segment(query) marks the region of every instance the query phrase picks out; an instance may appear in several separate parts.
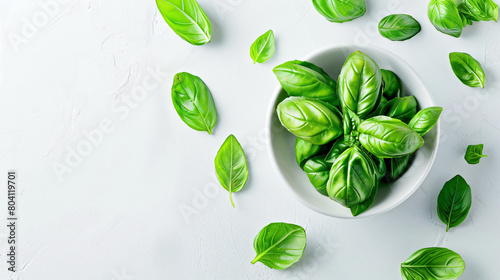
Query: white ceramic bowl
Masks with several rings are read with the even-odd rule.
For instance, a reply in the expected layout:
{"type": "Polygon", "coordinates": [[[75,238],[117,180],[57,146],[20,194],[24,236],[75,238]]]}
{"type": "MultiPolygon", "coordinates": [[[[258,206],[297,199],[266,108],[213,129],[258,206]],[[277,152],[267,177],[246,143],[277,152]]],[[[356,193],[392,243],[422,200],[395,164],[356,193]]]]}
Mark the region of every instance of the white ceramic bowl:
{"type": "MultiPolygon", "coordinates": [[[[405,201],[418,189],[426,177],[433,164],[437,152],[439,141],[439,123],[429,132],[424,136],[425,144],[417,151],[415,159],[409,170],[395,182],[386,187],[380,188],[374,203],[368,210],[357,217],[353,217],[349,209],[342,206],[329,198],[318,193],[309,181],[305,172],[299,168],[295,160],[294,151],[295,136],[281,126],[276,113],[276,106],[288,95],[279,85],[274,92],[269,106],[266,122],[268,150],[272,163],[278,175],[286,186],[293,192],[298,200],[308,207],[320,213],[334,217],[343,218],[369,217],[389,211],[405,201]]],[[[403,83],[403,95],[413,95],[417,98],[420,108],[435,106],[433,99],[416,73],[407,63],[397,56],[390,52],[376,47],[337,46],[320,49],[302,59],[311,62],[321,67],[332,77],[336,80],[347,57],[354,51],[359,50],[373,58],[382,69],[388,69],[394,71],[400,78],[403,83]]]]}

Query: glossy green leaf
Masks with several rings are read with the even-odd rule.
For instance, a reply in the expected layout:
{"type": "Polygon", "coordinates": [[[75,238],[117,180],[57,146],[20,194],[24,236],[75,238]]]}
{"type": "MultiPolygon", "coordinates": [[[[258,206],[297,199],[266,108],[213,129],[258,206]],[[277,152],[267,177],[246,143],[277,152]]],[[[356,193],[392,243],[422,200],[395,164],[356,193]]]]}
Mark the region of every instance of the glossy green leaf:
{"type": "Polygon", "coordinates": [[[458,5],[458,9],[460,14],[469,20],[468,24],[472,25],[472,21],[489,21],[493,20],[493,21],[497,22],[498,18],[498,5],[491,0],[463,0],[463,2],[458,5]]]}
{"type": "Polygon", "coordinates": [[[329,174],[332,164],[326,162],[323,156],[317,156],[310,159],[306,162],[304,166],[304,170],[308,176],[309,180],[318,192],[328,197],[326,190],[326,186],[329,178],[329,174]]]}
{"type": "Polygon", "coordinates": [[[312,158],[320,153],[324,150],[324,146],[318,145],[313,144],[307,141],[297,138],[295,144],[295,156],[297,164],[302,168],[308,159],[312,158]]]}
{"type": "Polygon", "coordinates": [[[248,169],[247,160],[243,149],[235,137],[231,134],[229,135],[220,148],[215,159],[215,168],[218,179],[222,187],[229,192],[231,204],[235,207],[232,197],[232,193],[240,191],[244,186],[248,178],[248,169]]]}
{"type": "Polygon", "coordinates": [[[419,111],[409,122],[409,126],[414,130],[421,136],[423,136],[438,123],[439,118],[442,111],[442,107],[429,107],[419,111]]]}
{"type": "Polygon", "coordinates": [[[375,61],[358,50],[349,56],[345,62],[340,73],[338,82],[339,94],[342,108],[346,107],[356,114],[362,119],[369,115],[377,106],[380,101],[380,91],[382,84],[382,75],[380,70],[375,61]]]}
{"type": "Polygon", "coordinates": [[[379,184],[379,180],[376,180],[375,185],[373,188],[372,192],[368,198],[364,201],[360,203],[350,207],[351,212],[353,216],[357,216],[369,209],[372,206],[376,196],[378,192],[379,184]]]}
{"type": "Polygon", "coordinates": [[[295,60],[293,61],[289,61],[275,67],[273,71],[285,91],[291,96],[300,96],[320,99],[333,105],[338,105],[338,99],[336,91],[337,84],[330,76],[319,67],[309,62],[295,60]]]}
{"type": "Polygon", "coordinates": [[[485,74],[482,68],[480,63],[467,53],[453,52],[449,54],[450,63],[453,71],[459,80],[464,84],[470,87],[479,87],[484,88],[485,80],[485,74]]]}
{"type": "Polygon", "coordinates": [[[273,269],[286,269],[298,261],[302,255],[306,245],[306,234],[304,229],[299,225],[284,223],[271,223],[261,230],[254,240],[254,248],[257,254],[251,263],[254,264],[258,261],[273,269]]]}
{"type": "Polygon", "coordinates": [[[387,167],[384,159],[376,157],[377,156],[373,156],[371,157],[375,165],[375,170],[376,180],[378,181],[382,179],[383,179],[387,172],[387,167]]]}
{"type": "Polygon", "coordinates": [[[316,10],[324,17],[329,21],[338,23],[347,22],[353,20],[362,16],[366,13],[366,5],[365,0],[313,0],[313,4],[316,10]]]}
{"type": "Polygon", "coordinates": [[[325,158],[325,161],[328,163],[333,164],[340,155],[351,146],[348,142],[345,141],[344,137],[339,137],[335,142],[328,153],[325,158]]]}
{"type": "Polygon", "coordinates": [[[203,81],[198,77],[185,72],[183,72],[175,75],[171,94],[174,107],[180,117],[187,125],[196,130],[201,131],[206,131],[211,134],[217,120],[217,112],[213,98],[210,91],[203,81]]]}
{"type": "Polygon", "coordinates": [[[332,106],[329,106],[318,100],[299,97],[290,97],[281,102],[277,107],[277,115],[282,125],[293,134],[298,137],[313,144],[319,145],[323,145],[337,138],[342,135],[343,131],[341,116],[340,112],[332,106]]]}
{"type": "Polygon", "coordinates": [[[428,17],[431,22],[437,30],[443,33],[457,38],[461,35],[463,26],[462,19],[459,13],[458,8],[454,1],[455,0],[430,0],[428,7],[428,17]]]}
{"type": "Polygon", "coordinates": [[[176,34],[186,41],[194,45],[202,45],[211,41],[211,27],[210,20],[196,0],[156,0],[156,3],[160,12],[164,19],[176,34]]]}
{"type": "Polygon", "coordinates": [[[421,249],[412,254],[406,261],[401,264],[401,272],[403,280],[451,280],[456,279],[461,276],[465,268],[465,264],[460,255],[453,251],[446,248],[436,247],[427,248],[421,249]]]}
{"type": "Polygon", "coordinates": [[[437,202],[437,213],[440,220],[447,225],[446,232],[451,228],[459,225],[464,221],[468,214],[472,203],[471,194],[471,189],[463,177],[459,175],[457,175],[445,183],[439,194],[437,202]]]}
{"type": "Polygon", "coordinates": [[[413,153],[424,144],[423,138],[406,124],[399,120],[383,116],[379,116],[368,119],[361,124],[358,129],[359,135],[359,140],[362,145],[367,151],[380,158],[388,158],[397,157],[413,153]]]}
{"type": "Polygon", "coordinates": [[[349,208],[366,200],[371,194],[376,181],[375,174],[375,165],[373,161],[363,150],[356,146],[347,149],[338,157],[331,168],[330,175],[327,185],[327,192],[330,198],[342,205],[349,208]]]}
{"type": "Polygon", "coordinates": [[[421,27],[418,21],[415,20],[412,16],[405,14],[394,14],[385,17],[379,22],[378,29],[380,34],[384,37],[390,40],[395,41],[402,41],[410,39],[421,31],[421,27]]]}
{"type": "Polygon", "coordinates": [[[387,102],[386,104],[382,109],[380,114],[403,121],[404,123],[408,123],[415,115],[417,111],[417,106],[418,106],[416,98],[413,96],[407,96],[405,97],[397,97],[387,102]]]}
{"type": "Polygon", "coordinates": [[[265,33],[256,39],[256,40],[251,46],[250,51],[250,55],[254,63],[259,62],[257,63],[262,63],[266,61],[271,58],[275,51],[275,40],[273,31],[270,30],[265,33]]]}
{"type": "Polygon", "coordinates": [[[382,76],[384,83],[382,94],[388,99],[386,100],[390,100],[396,97],[400,97],[402,93],[402,84],[400,78],[393,72],[389,70],[381,69],[382,76]]]}
{"type": "Polygon", "coordinates": [[[477,145],[468,145],[465,156],[464,157],[466,161],[470,164],[477,164],[479,163],[481,158],[486,157],[488,156],[482,154],[484,144],[479,144],[477,145]]]}
{"type": "Polygon", "coordinates": [[[413,160],[414,156],[414,154],[408,154],[410,155],[400,156],[402,157],[389,158],[385,159],[386,167],[386,173],[384,177],[385,181],[390,183],[395,181],[403,175],[408,169],[412,160],[413,160]]]}

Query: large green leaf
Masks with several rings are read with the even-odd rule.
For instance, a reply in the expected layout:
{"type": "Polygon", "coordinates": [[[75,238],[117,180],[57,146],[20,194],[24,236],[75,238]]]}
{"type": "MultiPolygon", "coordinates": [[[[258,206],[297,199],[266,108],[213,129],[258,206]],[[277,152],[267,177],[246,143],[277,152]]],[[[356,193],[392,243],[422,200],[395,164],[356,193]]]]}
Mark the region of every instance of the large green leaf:
{"type": "Polygon", "coordinates": [[[271,58],[274,53],[275,49],[275,40],[273,31],[270,30],[265,33],[257,38],[255,42],[251,45],[250,52],[251,57],[255,65],[256,62],[261,63],[266,61],[271,58]]]}
{"type": "Polygon", "coordinates": [[[402,41],[407,40],[411,38],[420,32],[421,28],[419,22],[415,20],[412,16],[405,14],[394,14],[385,17],[379,22],[378,29],[381,35],[386,38],[393,41],[402,41]]]}
{"type": "Polygon", "coordinates": [[[461,256],[453,251],[446,248],[436,247],[427,248],[421,249],[412,254],[406,261],[401,264],[401,272],[403,280],[448,280],[457,279],[463,272],[465,268],[465,264],[461,256]]]}
{"type": "Polygon", "coordinates": [[[330,22],[335,22],[340,23],[350,21],[354,19],[358,18],[362,16],[366,13],[366,5],[365,0],[313,0],[313,4],[317,11],[330,22]]]}
{"type": "Polygon", "coordinates": [[[329,174],[332,164],[325,161],[323,156],[317,156],[310,159],[305,163],[304,168],[309,180],[318,192],[328,197],[326,190],[327,183],[329,178],[329,174]]]}
{"type": "Polygon", "coordinates": [[[453,52],[449,54],[450,63],[453,71],[459,80],[464,84],[470,87],[479,87],[484,88],[485,80],[485,74],[482,68],[480,63],[467,53],[453,52]]]}
{"type": "Polygon", "coordinates": [[[299,225],[284,223],[271,223],[261,230],[254,240],[254,246],[257,256],[253,259],[251,263],[254,264],[258,261],[273,269],[286,269],[298,261],[302,255],[306,245],[306,234],[304,229],[299,225]]]}
{"type": "Polygon", "coordinates": [[[457,38],[461,36],[463,24],[462,19],[459,13],[458,8],[454,1],[455,0],[431,0],[428,5],[428,17],[431,22],[437,30],[443,33],[457,38]]]}
{"type": "Polygon", "coordinates": [[[206,131],[211,134],[217,120],[217,112],[213,98],[210,91],[203,81],[198,77],[185,72],[183,72],[175,75],[171,94],[174,107],[180,117],[187,125],[196,130],[201,131],[206,131]]]}
{"type": "Polygon", "coordinates": [[[179,35],[181,38],[194,45],[202,45],[211,41],[211,25],[208,17],[200,6],[196,0],[156,0],[156,3],[160,12],[167,23],[175,33],[179,35]]]}
{"type": "Polygon", "coordinates": [[[466,152],[464,157],[468,164],[477,164],[479,163],[481,158],[486,157],[488,156],[482,154],[484,144],[478,144],[476,145],[468,145],[466,152]]]}
{"type": "Polygon", "coordinates": [[[461,224],[467,216],[471,206],[471,189],[463,177],[457,175],[450,180],[446,182],[438,196],[437,211],[439,219],[448,226],[446,231],[461,224]]]}
{"type": "Polygon", "coordinates": [[[436,125],[439,119],[441,113],[443,109],[442,107],[429,107],[419,111],[409,122],[409,126],[414,130],[421,136],[425,135],[431,129],[436,125]]]}
{"type": "Polygon", "coordinates": [[[232,193],[240,191],[246,183],[248,176],[248,169],[247,160],[243,149],[235,137],[231,134],[229,135],[220,148],[215,159],[215,168],[218,179],[223,188],[229,192],[231,204],[232,204],[234,208],[234,203],[232,197],[232,193]]]}

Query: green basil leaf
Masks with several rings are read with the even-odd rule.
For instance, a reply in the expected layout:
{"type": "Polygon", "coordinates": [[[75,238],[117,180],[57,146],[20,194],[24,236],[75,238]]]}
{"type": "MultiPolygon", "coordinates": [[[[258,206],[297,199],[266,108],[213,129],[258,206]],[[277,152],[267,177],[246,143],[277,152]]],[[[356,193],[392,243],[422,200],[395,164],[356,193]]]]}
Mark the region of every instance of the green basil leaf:
{"type": "Polygon", "coordinates": [[[351,146],[348,142],[345,141],[344,137],[341,137],[335,141],[325,158],[325,161],[330,164],[333,164],[340,155],[351,146]]]}
{"type": "Polygon", "coordinates": [[[295,156],[297,164],[302,168],[308,159],[312,158],[320,153],[324,150],[324,146],[318,145],[313,144],[307,141],[297,138],[295,144],[295,156]]]}
{"type": "Polygon", "coordinates": [[[296,60],[294,61],[289,61],[275,67],[273,71],[285,91],[291,96],[301,96],[305,97],[316,98],[329,103],[335,106],[339,104],[336,89],[336,82],[325,72],[319,67],[311,63],[303,61],[296,60]]]}
{"type": "Polygon", "coordinates": [[[353,20],[362,16],[366,13],[366,5],[365,0],[313,0],[313,4],[316,10],[324,17],[329,21],[339,23],[347,22],[353,20]]]}
{"type": "Polygon", "coordinates": [[[375,170],[376,180],[379,181],[382,179],[383,179],[387,172],[387,167],[384,159],[379,158],[375,156],[373,156],[371,157],[374,163],[376,168],[375,170]]]}
{"type": "Polygon", "coordinates": [[[256,40],[251,46],[250,50],[250,54],[254,64],[257,62],[262,63],[266,61],[271,58],[275,51],[275,40],[273,31],[271,29],[265,33],[256,39],[256,40]]]}
{"type": "Polygon", "coordinates": [[[421,136],[407,125],[399,120],[383,116],[379,116],[368,119],[361,124],[358,129],[359,135],[359,140],[362,145],[367,151],[380,158],[388,158],[397,157],[413,153],[425,143],[421,136]]]}
{"type": "Polygon", "coordinates": [[[418,21],[415,20],[412,16],[405,14],[394,14],[385,17],[379,22],[378,29],[380,34],[384,37],[390,40],[395,41],[402,41],[410,39],[421,31],[421,27],[418,21]]]}
{"type": "Polygon", "coordinates": [[[340,112],[332,106],[329,106],[318,100],[299,97],[289,97],[277,105],[277,112],[279,120],[284,127],[293,134],[298,137],[313,144],[319,145],[323,145],[337,138],[342,135],[343,131],[341,116],[340,112]]]}
{"type": "Polygon", "coordinates": [[[382,76],[384,83],[382,94],[388,99],[386,100],[390,100],[396,97],[400,97],[402,92],[402,84],[400,78],[393,72],[389,70],[381,69],[382,76]]]}
{"type": "Polygon", "coordinates": [[[372,192],[368,198],[364,201],[360,203],[350,207],[351,212],[353,216],[357,216],[369,209],[372,205],[374,201],[378,191],[379,185],[379,180],[376,180],[375,185],[373,188],[372,192]]]}
{"type": "Polygon", "coordinates": [[[387,167],[385,177],[384,175],[385,182],[386,182],[390,183],[395,181],[403,175],[408,169],[414,157],[414,154],[410,154],[401,157],[389,158],[385,159],[386,167],[387,167]]]}
{"type": "Polygon", "coordinates": [[[194,45],[202,45],[211,41],[211,27],[210,20],[202,8],[201,8],[196,0],[156,0],[156,3],[160,12],[164,19],[176,34],[186,41],[194,45]]]}
{"type": "Polygon", "coordinates": [[[467,53],[453,52],[449,54],[450,63],[453,71],[459,80],[464,84],[470,87],[479,87],[484,88],[485,80],[485,74],[482,68],[480,63],[467,53]]]}
{"type": "Polygon", "coordinates": [[[389,116],[389,117],[401,120],[405,123],[407,123],[414,117],[417,112],[417,106],[418,106],[416,98],[413,96],[407,96],[405,97],[397,97],[387,102],[385,106],[381,109],[381,115],[389,116]]]}
{"type": "Polygon", "coordinates": [[[248,169],[247,160],[243,149],[233,134],[229,135],[220,148],[215,159],[215,168],[218,179],[222,187],[229,192],[231,204],[235,207],[232,197],[232,193],[240,191],[244,186],[248,178],[248,169]]]}
{"type": "Polygon", "coordinates": [[[409,122],[409,126],[414,130],[421,136],[423,136],[434,127],[437,123],[439,119],[441,113],[443,109],[442,107],[429,107],[419,111],[409,122]]]}
{"type": "Polygon", "coordinates": [[[363,150],[356,146],[353,146],[344,151],[336,160],[331,168],[330,175],[327,185],[327,193],[331,199],[348,208],[365,201],[371,194],[376,181],[375,174],[375,165],[372,160],[363,150]]]}
{"type": "Polygon", "coordinates": [[[464,157],[466,161],[470,164],[477,164],[479,163],[481,158],[486,157],[488,156],[482,154],[484,144],[479,144],[477,145],[468,145],[465,156],[464,157]]]}
{"type": "Polygon", "coordinates": [[[310,159],[306,162],[304,166],[304,170],[306,173],[311,183],[315,188],[318,192],[328,197],[326,190],[326,186],[329,178],[329,174],[332,164],[325,161],[323,156],[318,156],[310,159]]]}
{"type": "Polygon", "coordinates": [[[460,255],[453,251],[446,248],[436,247],[427,248],[421,249],[412,254],[406,261],[401,264],[401,272],[403,280],[430,280],[434,279],[438,280],[447,280],[456,279],[461,276],[465,268],[465,264],[460,255]]]}
{"type": "Polygon", "coordinates": [[[467,18],[470,25],[472,25],[472,21],[489,21],[494,20],[496,23],[498,19],[498,5],[491,0],[465,0],[457,6],[460,14],[467,18]]]}
{"type": "Polygon", "coordinates": [[[377,108],[377,106],[380,101],[380,91],[382,84],[382,75],[380,70],[375,61],[366,55],[359,51],[356,51],[347,58],[342,68],[338,81],[339,94],[342,108],[346,107],[356,114],[362,119],[369,115],[373,111],[377,108]]]}
{"type": "Polygon", "coordinates": [[[284,223],[271,223],[261,230],[254,240],[254,248],[257,254],[251,263],[254,264],[258,261],[273,269],[286,269],[298,261],[302,255],[306,245],[306,234],[304,229],[299,225],[284,223]]]}
{"type": "Polygon", "coordinates": [[[428,17],[431,22],[437,30],[443,33],[457,38],[461,35],[463,26],[462,19],[459,13],[458,8],[454,1],[455,0],[430,0],[428,7],[428,17]]]}
{"type": "Polygon", "coordinates": [[[203,81],[203,80],[198,77],[185,72],[183,72],[175,75],[171,93],[174,107],[181,119],[190,127],[198,131],[206,131],[211,134],[217,120],[217,112],[213,98],[210,91],[203,81]]]}
{"type": "Polygon", "coordinates": [[[462,176],[457,175],[445,183],[439,194],[437,202],[437,213],[440,220],[447,225],[446,231],[461,224],[467,216],[471,206],[471,189],[470,187],[462,176]]]}

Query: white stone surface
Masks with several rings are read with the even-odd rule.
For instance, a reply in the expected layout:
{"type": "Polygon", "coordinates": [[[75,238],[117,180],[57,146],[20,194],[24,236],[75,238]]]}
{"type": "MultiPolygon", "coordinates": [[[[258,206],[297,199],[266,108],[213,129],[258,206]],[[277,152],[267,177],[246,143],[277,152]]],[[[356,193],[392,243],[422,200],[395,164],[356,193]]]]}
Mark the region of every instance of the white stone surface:
{"type": "MultiPolygon", "coordinates": [[[[40,280],[223,279],[300,279],[377,280],[400,279],[399,264],[421,247],[445,246],[461,254],[467,266],[461,279],[492,280],[498,278],[500,176],[497,144],[500,136],[500,25],[493,22],[481,22],[465,29],[461,38],[456,39],[436,31],[426,17],[427,1],[368,0],[368,13],[362,18],[343,24],[329,23],[315,11],[310,1],[288,0],[199,0],[212,21],[213,41],[202,47],[191,46],[175,35],[158,13],[154,1],[133,0],[58,0],[0,0],[0,173],[15,168],[19,175],[18,273],[9,273],[5,262],[7,250],[5,226],[0,226],[0,279],[40,280]],[[265,112],[277,82],[271,70],[281,62],[302,57],[321,46],[352,44],[379,46],[394,52],[414,67],[439,105],[444,107],[441,144],[433,169],[417,193],[396,209],[377,217],[350,221],[335,219],[315,213],[294,200],[290,192],[278,181],[267,154],[264,134],[265,112]],[[211,89],[220,117],[212,135],[191,130],[178,117],[171,103],[170,90],[174,73],[186,71],[200,76],[211,89]],[[252,265],[254,236],[269,222],[294,222],[306,228],[308,241],[303,259],[291,268],[283,271],[272,270],[259,263],[252,265]],[[220,145],[230,132],[238,137],[249,157],[250,177],[244,190],[234,195],[236,209],[231,207],[227,193],[219,187],[214,176],[213,160],[220,145]],[[463,224],[447,233],[435,212],[437,196],[444,182],[459,173],[468,181],[473,190],[473,207],[463,224]],[[487,76],[486,89],[472,89],[460,84],[451,70],[447,54],[452,51],[468,52],[483,64],[487,76]],[[391,42],[377,33],[378,20],[391,13],[410,13],[422,24],[422,32],[406,42],[391,42]],[[264,64],[253,65],[248,53],[252,41],[270,28],[275,31],[277,48],[274,56],[264,64]],[[484,143],[487,157],[474,167],[463,161],[466,145],[484,143]],[[102,138],[86,148],[86,133],[102,133],[102,138]],[[78,160],[73,153],[79,150],[89,152],[78,160]],[[187,217],[182,214],[187,208],[196,213],[187,217]],[[54,171],[64,165],[66,173],[54,171]]],[[[6,187],[3,179],[0,198],[1,224],[6,223],[6,187]]]]}

